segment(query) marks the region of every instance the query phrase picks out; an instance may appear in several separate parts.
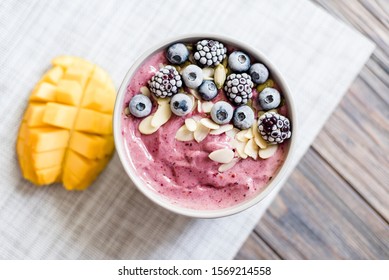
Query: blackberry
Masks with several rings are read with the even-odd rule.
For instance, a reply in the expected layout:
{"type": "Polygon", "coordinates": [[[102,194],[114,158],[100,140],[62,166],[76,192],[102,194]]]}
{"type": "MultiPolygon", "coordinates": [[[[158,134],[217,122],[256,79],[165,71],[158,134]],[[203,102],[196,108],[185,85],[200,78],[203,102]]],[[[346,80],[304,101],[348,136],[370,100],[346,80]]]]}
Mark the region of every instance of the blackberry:
{"type": "Polygon", "coordinates": [[[285,140],[291,137],[290,122],[288,118],[277,113],[271,112],[267,112],[258,118],[258,130],[264,140],[271,144],[280,144],[285,140]]]}
{"type": "Polygon", "coordinates": [[[204,39],[205,40],[198,41],[195,46],[195,50],[196,50],[193,57],[200,65],[205,66],[210,66],[214,65],[215,66],[221,63],[226,56],[227,50],[223,43],[214,40],[210,40],[204,39]]]}
{"type": "Polygon", "coordinates": [[[167,65],[159,70],[151,79],[148,83],[150,90],[156,97],[163,98],[170,97],[178,92],[178,90],[182,85],[182,81],[180,75],[174,67],[170,65],[167,65]]]}
{"type": "Polygon", "coordinates": [[[238,74],[233,73],[228,76],[226,80],[224,89],[226,94],[230,101],[237,105],[245,105],[252,96],[253,83],[250,76],[246,73],[238,74]]]}

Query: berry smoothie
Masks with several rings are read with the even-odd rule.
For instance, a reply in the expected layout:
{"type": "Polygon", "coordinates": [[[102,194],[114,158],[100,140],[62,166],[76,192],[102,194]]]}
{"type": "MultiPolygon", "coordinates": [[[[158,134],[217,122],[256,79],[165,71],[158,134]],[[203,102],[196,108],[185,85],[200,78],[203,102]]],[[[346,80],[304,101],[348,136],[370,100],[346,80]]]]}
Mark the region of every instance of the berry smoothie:
{"type": "Polygon", "coordinates": [[[141,179],[146,185],[175,204],[192,209],[210,210],[230,207],[251,199],[263,190],[273,178],[285,160],[291,135],[287,106],[282,96],[282,92],[264,65],[249,55],[216,41],[204,39],[198,42],[181,44],[177,43],[150,56],[136,71],[127,87],[127,93],[123,104],[122,123],[122,133],[131,163],[141,179]]]}

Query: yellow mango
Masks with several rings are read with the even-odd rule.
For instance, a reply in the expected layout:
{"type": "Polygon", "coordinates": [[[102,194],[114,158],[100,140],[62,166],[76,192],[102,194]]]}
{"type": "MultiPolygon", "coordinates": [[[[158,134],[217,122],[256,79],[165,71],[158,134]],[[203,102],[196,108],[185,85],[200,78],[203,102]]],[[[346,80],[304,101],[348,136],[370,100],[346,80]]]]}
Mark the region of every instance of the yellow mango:
{"type": "Polygon", "coordinates": [[[30,97],[30,100],[33,101],[55,101],[56,99],[56,86],[46,82],[41,82],[43,83],[39,83],[33,91],[30,97]]]}
{"type": "Polygon", "coordinates": [[[93,110],[87,109],[80,109],[79,112],[78,117],[75,124],[75,130],[80,131],[97,134],[101,134],[108,135],[112,134],[112,114],[106,114],[98,112],[93,110]]]}
{"type": "Polygon", "coordinates": [[[86,188],[93,182],[109,161],[115,148],[112,133],[112,115],[115,98],[115,90],[108,74],[101,68],[83,59],[70,56],[61,56],[53,59],[53,67],[45,73],[32,92],[19,131],[16,147],[19,162],[23,177],[37,185],[45,185],[61,181],[67,190],[82,190],[86,188]]]}

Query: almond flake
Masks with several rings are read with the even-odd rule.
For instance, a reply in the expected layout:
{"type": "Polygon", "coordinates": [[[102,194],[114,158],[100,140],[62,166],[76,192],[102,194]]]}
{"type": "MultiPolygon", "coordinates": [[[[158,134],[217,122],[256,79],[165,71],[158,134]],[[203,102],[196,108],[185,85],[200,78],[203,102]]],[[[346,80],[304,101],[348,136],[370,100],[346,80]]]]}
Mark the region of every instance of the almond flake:
{"type": "Polygon", "coordinates": [[[231,149],[223,148],[225,149],[221,149],[214,151],[208,155],[209,158],[214,161],[220,163],[228,163],[232,161],[234,157],[234,153],[231,149]]]}
{"type": "Polygon", "coordinates": [[[265,159],[269,158],[275,154],[277,150],[278,146],[277,144],[273,144],[275,145],[270,145],[265,149],[260,149],[258,153],[259,157],[263,159],[265,159]]]}
{"type": "Polygon", "coordinates": [[[195,97],[193,95],[187,94],[186,94],[192,101],[193,106],[192,107],[191,111],[193,111],[196,107],[195,97]]]}
{"type": "Polygon", "coordinates": [[[202,105],[200,100],[198,100],[197,103],[197,111],[200,113],[202,113],[202,105]]]}
{"type": "Polygon", "coordinates": [[[189,131],[185,124],[177,130],[175,137],[176,140],[181,141],[189,141],[194,140],[194,137],[193,132],[189,131]]]}
{"type": "Polygon", "coordinates": [[[217,124],[212,121],[211,119],[207,118],[202,118],[200,121],[201,124],[210,129],[216,129],[220,128],[220,125],[217,124]]]}
{"type": "Polygon", "coordinates": [[[244,153],[246,154],[255,160],[258,158],[258,147],[255,142],[254,139],[250,139],[246,144],[246,145],[244,149],[244,153]]]}
{"type": "Polygon", "coordinates": [[[210,133],[212,135],[219,135],[225,132],[227,132],[231,130],[232,128],[233,130],[233,125],[229,124],[224,125],[220,126],[220,128],[211,130],[210,133]]]}
{"type": "Polygon", "coordinates": [[[236,135],[239,131],[238,129],[234,128],[232,129],[231,129],[227,131],[226,130],[226,134],[229,138],[234,139],[236,135]]]}
{"type": "Polygon", "coordinates": [[[157,131],[159,127],[155,127],[151,125],[152,120],[154,116],[152,114],[141,121],[138,128],[141,133],[147,135],[151,134],[157,131]]]}
{"type": "Polygon", "coordinates": [[[131,115],[130,114],[130,110],[129,107],[126,107],[124,110],[124,114],[127,116],[131,115]]]}
{"type": "Polygon", "coordinates": [[[214,69],[209,67],[206,67],[202,69],[203,75],[203,79],[206,80],[213,80],[214,73],[215,71],[214,69]]]}
{"type": "Polygon", "coordinates": [[[239,140],[233,139],[235,140],[231,143],[233,147],[235,147],[236,150],[240,158],[245,159],[248,157],[244,150],[245,150],[246,143],[238,141],[239,140]]]}
{"type": "Polygon", "coordinates": [[[201,98],[201,97],[196,89],[193,89],[189,88],[188,90],[190,94],[192,94],[196,99],[200,100],[201,98]]]}
{"type": "Polygon", "coordinates": [[[250,129],[248,129],[247,133],[243,136],[248,139],[252,139],[254,137],[251,127],[250,129]]]}
{"type": "Polygon", "coordinates": [[[162,103],[157,109],[151,121],[151,125],[157,128],[158,128],[167,122],[170,118],[172,114],[169,103],[162,103]]]}
{"type": "Polygon", "coordinates": [[[274,112],[272,113],[278,113],[278,110],[276,109],[272,109],[266,112],[270,113],[274,112]]]}
{"type": "Polygon", "coordinates": [[[259,132],[256,124],[255,123],[252,127],[252,132],[254,136],[254,140],[256,144],[257,144],[259,148],[264,149],[267,147],[267,143],[262,137],[259,132]]]}
{"type": "Polygon", "coordinates": [[[151,93],[149,89],[147,88],[149,87],[143,86],[140,88],[140,92],[144,95],[148,97],[151,97],[151,93]]]}
{"type": "Polygon", "coordinates": [[[202,111],[205,113],[210,113],[212,108],[214,104],[213,102],[209,101],[207,102],[203,102],[202,105],[202,111]]]}
{"type": "Polygon", "coordinates": [[[220,165],[218,169],[219,173],[220,171],[221,173],[226,171],[230,169],[235,166],[235,165],[239,160],[238,158],[234,158],[231,162],[223,164],[220,165]]]}
{"type": "Polygon", "coordinates": [[[192,132],[194,132],[196,130],[197,126],[197,125],[196,121],[192,118],[188,118],[186,119],[185,120],[185,124],[188,130],[192,132]]]}
{"type": "Polygon", "coordinates": [[[226,71],[225,67],[221,64],[220,64],[215,68],[214,77],[214,81],[218,89],[220,89],[222,88],[224,83],[226,79],[226,71]]]}
{"type": "Polygon", "coordinates": [[[235,138],[240,141],[243,142],[247,142],[248,140],[245,136],[248,131],[247,129],[243,130],[242,130],[236,134],[235,138]]]}
{"type": "Polygon", "coordinates": [[[204,140],[207,136],[210,130],[210,129],[206,127],[200,123],[198,123],[197,126],[196,130],[194,132],[194,139],[198,142],[200,142],[204,140]]]}

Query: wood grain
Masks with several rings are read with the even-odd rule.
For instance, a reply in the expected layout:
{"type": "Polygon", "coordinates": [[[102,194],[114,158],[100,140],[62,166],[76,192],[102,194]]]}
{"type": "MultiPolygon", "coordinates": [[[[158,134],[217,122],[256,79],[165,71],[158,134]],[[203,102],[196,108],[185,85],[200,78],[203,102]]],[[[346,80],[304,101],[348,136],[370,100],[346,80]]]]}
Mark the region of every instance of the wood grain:
{"type": "Polygon", "coordinates": [[[324,161],[314,150],[310,150],[307,154],[264,217],[255,229],[256,233],[279,255],[284,259],[364,259],[389,258],[389,233],[387,225],[375,211],[368,206],[365,202],[336,172],[333,168],[324,161]]]}
{"type": "Polygon", "coordinates": [[[301,162],[281,192],[248,239],[238,254],[237,258],[275,259],[280,257],[284,259],[389,259],[389,80],[389,2],[385,0],[338,1],[332,0],[314,0],[314,2],[347,24],[358,30],[376,43],[377,47],[362,71],[301,162]]]}

